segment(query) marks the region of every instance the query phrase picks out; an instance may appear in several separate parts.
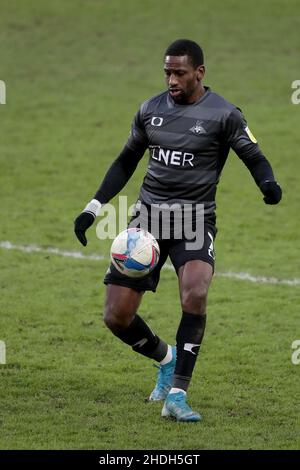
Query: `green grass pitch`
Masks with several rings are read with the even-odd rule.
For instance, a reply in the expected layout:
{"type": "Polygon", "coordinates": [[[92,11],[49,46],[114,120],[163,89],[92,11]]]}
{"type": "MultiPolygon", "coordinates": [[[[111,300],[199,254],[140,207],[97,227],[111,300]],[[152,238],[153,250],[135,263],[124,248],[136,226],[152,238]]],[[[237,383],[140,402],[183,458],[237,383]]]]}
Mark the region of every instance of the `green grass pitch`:
{"type": "MultiPolygon", "coordinates": [[[[88,232],[89,245],[84,250],[73,236],[73,220],[93,195],[107,169],[127,139],[131,119],[142,101],[164,89],[162,59],[164,50],[170,42],[179,37],[193,38],[204,46],[207,71],[205,83],[244,111],[251,129],[271,163],[284,191],[282,203],[277,207],[266,206],[248,171],[234,154],[230,154],[218,189],[217,273],[233,272],[284,279],[299,278],[299,191],[300,106],[291,104],[291,83],[300,78],[298,0],[265,0],[246,2],[231,0],[141,1],[52,0],[12,0],[0,3],[0,79],[6,81],[7,103],[0,106],[0,199],[1,209],[0,242],[9,241],[17,245],[35,245],[108,257],[110,241],[99,242],[93,228],[88,232]]],[[[102,281],[108,262],[65,258],[46,252],[28,253],[0,248],[0,339],[6,343],[7,364],[0,366],[0,449],[299,449],[299,381],[300,367],[291,363],[292,341],[300,338],[299,315],[299,285],[263,284],[216,276],[210,289],[207,329],[189,393],[190,404],[204,415],[204,421],[192,426],[163,421],[160,417],[161,405],[143,403],[155,383],[155,370],[147,359],[136,355],[111,334],[102,323],[104,292],[102,281]]],[[[157,294],[146,293],[140,312],[158,334],[173,344],[180,314],[176,277],[171,270],[164,270],[157,294]]],[[[121,194],[135,200],[147,163],[146,155],[131,180],[121,194]]]]}

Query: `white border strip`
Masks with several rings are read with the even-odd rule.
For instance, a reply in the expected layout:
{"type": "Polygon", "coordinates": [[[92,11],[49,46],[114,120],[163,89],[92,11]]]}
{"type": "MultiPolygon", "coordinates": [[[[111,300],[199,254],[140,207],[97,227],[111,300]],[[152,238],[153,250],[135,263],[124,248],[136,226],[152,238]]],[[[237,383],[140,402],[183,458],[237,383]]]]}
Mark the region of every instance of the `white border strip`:
{"type": "MultiPolygon", "coordinates": [[[[2,241],[0,244],[0,248],[10,250],[16,250],[27,253],[44,253],[52,254],[64,257],[68,257],[78,259],[97,261],[108,261],[108,258],[102,255],[94,255],[96,254],[86,255],[77,251],[67,251],[52,247],[45,248],[35,245],[15,245],[8,241],[2,241]]],[[[215,275],[219,277],[246,281],[254,283],[297,286],[300,285],[300,278],[288,279],[280,279],[272,277],[256,276],[251,275],[248,273],[238,273],[227,271],[229,272],[216,272],[215,275]]],[[[174,269],[172,265],[166,263],[164,266],[165,269],[174,269]]]]}

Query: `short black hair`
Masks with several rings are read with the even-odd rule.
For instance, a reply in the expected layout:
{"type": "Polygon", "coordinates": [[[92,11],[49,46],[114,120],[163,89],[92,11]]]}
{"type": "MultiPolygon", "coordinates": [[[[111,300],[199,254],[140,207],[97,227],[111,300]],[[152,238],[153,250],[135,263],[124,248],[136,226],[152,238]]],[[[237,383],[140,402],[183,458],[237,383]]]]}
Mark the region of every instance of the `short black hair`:
{"type": "Polygon", "coordinates": [[[191,62],[195,68],[199,66],[204,64],[204,57],[202,48],[195,42],[191,40],[185,39],[178,39],[169,45],[165,53],[165,56],[182,56],[186,55],[190,57],[191,62]]]}

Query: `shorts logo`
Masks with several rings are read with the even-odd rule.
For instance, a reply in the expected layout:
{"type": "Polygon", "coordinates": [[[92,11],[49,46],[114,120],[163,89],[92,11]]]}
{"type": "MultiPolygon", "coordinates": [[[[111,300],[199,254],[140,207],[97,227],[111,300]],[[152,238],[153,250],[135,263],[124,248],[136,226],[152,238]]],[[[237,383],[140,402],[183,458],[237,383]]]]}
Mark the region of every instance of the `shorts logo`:
{"type": "Polygon", "coordinates": [[[153,116],[151,120],[151,125],[154,126],[159,127],[161,126],[163,122],[163,118],[159,117],[153,116]]]}
{"type": "Polygon", "coordinates": [[[195,125],[191,128],[189,130],[195,134],[200,135],[198,134],[203,134],[207,133],[207,132],[202,125],[203,121],[197,120],[195,125]]]}
{"type": "Polygon", "coordinates": [[[211,258],[215,260],[214,246],[213,243],[213,237],[209,231],[208,234],[208,235],[211,240],[210,246],[209,246],[208,250],[208,254],[211,258]]]}

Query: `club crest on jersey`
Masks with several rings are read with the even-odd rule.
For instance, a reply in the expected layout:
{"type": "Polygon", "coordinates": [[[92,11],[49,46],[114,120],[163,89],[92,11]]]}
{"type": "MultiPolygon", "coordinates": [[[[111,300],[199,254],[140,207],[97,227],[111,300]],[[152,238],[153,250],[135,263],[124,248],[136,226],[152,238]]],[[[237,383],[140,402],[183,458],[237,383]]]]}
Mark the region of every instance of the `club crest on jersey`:
{"type": "Polygon", "coordinates": [[[206,131],[203,127],[202,125],[203,121],[197,120],[195,125],[191,128],[189,130],[195,134],[197,134],[197,135],[206,133],[206,131]]]}

